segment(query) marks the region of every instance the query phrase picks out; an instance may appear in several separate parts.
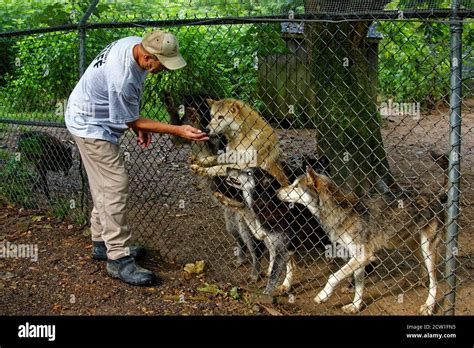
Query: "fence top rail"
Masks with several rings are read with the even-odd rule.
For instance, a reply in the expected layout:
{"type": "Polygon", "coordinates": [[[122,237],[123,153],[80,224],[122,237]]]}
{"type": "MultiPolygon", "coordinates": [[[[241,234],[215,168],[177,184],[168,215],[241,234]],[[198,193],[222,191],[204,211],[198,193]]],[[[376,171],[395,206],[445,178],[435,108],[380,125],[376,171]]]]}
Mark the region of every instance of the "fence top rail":
{"type": "MultiPolygon", "coordinates": [[[[0,33],[0,38],[64,31],[68,31],[80,29],[129,28],[138,27],[164,27],[200,25],[214,25],[245,24],[273,22],[330,21],[338,21],[342,22],[349,21],[376,20],[422,20],[451,19],[452,11],[448,9],[440,10],[410,10],[402,11],[398,10],[388,11],[382,11],[363,14],[319,13],[296,14],[290,19],[287,14],[281,15],[261,16],[239,17],[215,17],[180,19],[150,20],[115,22],[67,24],[42,28],[9,31],[0,33]]],[[[474,10],[468,9],[463,9],[456,12],[458,20],[474,18],[474,10]]]]}

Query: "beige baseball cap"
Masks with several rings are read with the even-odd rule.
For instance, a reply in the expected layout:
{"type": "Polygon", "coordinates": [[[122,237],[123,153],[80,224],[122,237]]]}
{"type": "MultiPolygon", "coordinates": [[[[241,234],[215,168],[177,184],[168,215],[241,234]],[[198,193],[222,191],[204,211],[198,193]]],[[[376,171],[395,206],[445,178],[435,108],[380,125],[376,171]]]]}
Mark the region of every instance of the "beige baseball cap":
{"type": "Polygon", "coordinates": [[[173,34],[160,30],[156,30],[145,34],[142,40],[142,45],[148,52],[156,57],[168,70],[176,70],[185,67],[187,63],[186,62],[179,52],[179,46],[177,38],[173,34]]]}

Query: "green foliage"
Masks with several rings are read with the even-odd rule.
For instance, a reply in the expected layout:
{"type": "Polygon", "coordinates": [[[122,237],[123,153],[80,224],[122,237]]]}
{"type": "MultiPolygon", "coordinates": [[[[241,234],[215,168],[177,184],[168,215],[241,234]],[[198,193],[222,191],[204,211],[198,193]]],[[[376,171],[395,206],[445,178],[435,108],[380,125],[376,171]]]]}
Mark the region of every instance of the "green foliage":
{"type": "Polygon", "coordinates": [[[60,34],[43,34],[27,36],[16,42],[12,49],[15,53],[15,58],[19,65],[12,74],[7,74],[6,78],[8,82],[5,88],[5,92],[9,97],[13,109],[17,111],[54,111],[57,100],[66,99],[71,90],[67,87],[72,85],[77,77],[77,69],[72,68],[77,60],[77,32],[64,32],[60,34]]]}
{"type": "Polygon", "coordinates": [[[27,161],[20,160],[15,154],[12,155],[5,151],[0,151],[0,161],[1,165],[0,170],[0,195],[6,198],[10,203],[18,205],[25,208],[37,208],[37,202],[34,193],[34,185],[38,179],[37,173],[32,170],[27,161]]]}
{"type": "Polygon", "coordinates": [[[446,99],[449,93],[449,76],[450,66],[449,59],[450,49],[449,25],[441,23],[434,23],[422,22],[418,23],[382,22],[377,29],[383,34],[384,38],[381,42],[380,53],[379,77],[381,93],[383,98],[393,98],[399,101],[408,102],[420,102],[424,106],[432,107],[436,102],[446,99]]]}
{"type": "MultiPolygon", "coordinates": [[[[188,63],[188,68],[175,72],[150,76],[145,83],[147,91],[144,95],[142,106],[148,117],[163,119],[166,115],[162,114],[163,109],[155,106],[165,90],[172,91],[175,95],[205,93],[216,95],[220,97],[235,97],[248,100],[255,96],[257,81],[257,72],[255,68],[255,57],[281,53],[287,48],[280,37],[277,23],[265,25],[201,26],[181,27],[173,31],[179,39],[183,54],[188,63]]],[[[21,38],[12,48],[21,63],[13,72],[5,76],[5,87],[0,95],[8,106],[7,113],[29,112],[46,113],[61,118],[63,108],[57,108],[67,99],[77,80],[78,73],[77,64],[77,32],[64,32],[62,33],[32,35],[21,38]]],[[[89,30],[87,34],[87,62],[92,61],[97,53],[109,43],[120,38],[133,35],[143,36],[144,30],[120,29],[118,30],[89,30]]]]}
{"type": "MultiPolygon", "coordinates": [[[[167,115],[160,101],[164,90],[170,91],[175,95],[205,93],[222,97],[233,97],[249,101],[262,111],[266,106],[257,96],[258,75],[254,65],[256,58],[287,53],[287,49],[281,37],[279,24],[242,24],[238,25],[187,26],[163,28],[173,32],[178,36],[188,67],[177,72],[156,75],[148,77],[142,101],[142,108],[145,116],[161,120],[166,119],[167,115]]],[[[78,34],[76,30],[15,37],[0,41],[0,114],[12,118],[32,118],[44,120],[62,121],[63,107],[78,78],[78,34]]],[[[449,91],[449,26],[442,23],[424,23],[380,22],[379,29],[384,35],[380,50],[379,78],[382,97],[405,101],[421,102],[427,107],[445,98],[449,91]]],[[[258,13],[286,13],[290,10],[300,13],[303,9],[301,0],[283,1],[233,1],[230,8],[229,1],[185,0],[151,2],[147,0],[138,0],[133,2],[117,1],[100,2],[89,22],[209,17],[215,17],[227,15],[250,15],[258,13]]],[[[88,7],[90,0],[58,1],[35,1],[35,8],[28,0],[13,1],[3,0],[5,12],[0,18],[0,31],[12,30],[27,25],[32,28],[77,23],[88,7]]],[[[92,61],[99,51],[109,43],[120,38],[132,35],[142,36],[148,28],[87,29],[86,52],[86,63],[92,61]]],[[[430,6],[449,6],[448,0],[396,0],[387,5],[386,9],[401,8],[426,8],[430,6]]],[[[464,41],[472,46],[472,30],[465,30],[464,41]]]]}
{"type": "Polygon", "coordinates": [[[218,96],[222,98],[227,97],[239,98],[245,100],[251,100],[255,97],[257,85],[256,57],[286,52],[286,45],[280,37],[277,25],[235,25],[233,26],[218,26],[206,27],[202,26],[182,27],[175,32],[183,49],[182,53],[188,64],[187,68],[176,72],[156,75],[148,79],[147,84],[152,94],[146,95],[145,105],[151,103],[166,90],[170,91],[176,95],[205,93],[218,96]]]}

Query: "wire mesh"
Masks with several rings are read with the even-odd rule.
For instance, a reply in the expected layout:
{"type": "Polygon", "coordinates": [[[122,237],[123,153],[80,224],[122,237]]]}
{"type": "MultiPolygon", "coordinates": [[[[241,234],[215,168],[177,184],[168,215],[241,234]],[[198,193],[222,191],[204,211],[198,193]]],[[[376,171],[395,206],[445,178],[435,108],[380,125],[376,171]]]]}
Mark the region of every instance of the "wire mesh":
{"type": "MultiPolygon", "coordinates": [[[[436,268],[438,283],[436,314],[443,314],[443,297],[451,291],[444,276],[447,163],[441,154],[449,153],[451,49],[450,22],[445,18],[430,20],[383,20],[374,14],[384,10],[419,10],[420,17],[432,10],[450,9],[447,1],[313,1],[302,2],[186,1],[165,3],[158,11],[139,2],[101,1],[88,22],[106,26],[85,28],[85,61],[88,65],[108,43],[127,36],[142,36],[150,30],[162,28],[176,34],[188,68],[147,77],[141,104],[141,115],[158,121],[194,125],[215,135],[208,144],[192,144],[168,135],[157,135],[151,147],[141,151],[133,134],[126,133],[120,143],[129,175],[129,220],[135,240],[159,252],[164,260],[182,264],[204,259],[209,279],[233,283],[251,290],[277,294],[277,304],[316,314],[335,314],[357,312],[354,304],[340,308],[350,302],[361,279],[348,274],[327,301],[318,304],[328,291],[327,280],[353,256],[376,248],[375,258],[365,261],[365,290],[362,297],[362,314],[416,314],[432,288],[423,275],[424,260],[435,256],[417,255],[439,238],[436,268]],[[203,19],[225,16],[248,16],[246,22],[178,24],[158,26],[130,25],[108,29],[107,24],[144,20],[203,19]],[[278,190],[297,179],[309,182],[310,196],[285,203],[278,190]],[[323,20],[335,13],[369,15],[364,20],[338,21],[323,20]],[[237,123],[244,140],[235,143],[225,128],[237,123]],[[379,248],[390,235],[404,236],[395,248],[379,248]],[[321,13],[322,20],[294,19],[295,14],[321,13]],[[325,203],[333,209],[331,219],[320,215],[325,203]],[[252,21],[252,16],[275,14],[282,16],[252,21]],[[226,171],[225,162],[240,166],[240,171],[226,171]],[[261,275],[274,259],[273,274],[261,275]],[[324,175],[309,176],[307,166],[324,175]],[[419,231],[428,233],[428,243],[420,239],[419,231]],[[293,252],[296,263],[285,263],[293,252]],[[438,222],[437,234],[428,228],[438,222]]],[[[79,31],[70,28],[46,33],[19,33],[0,36],[2,48],[0,90],[1,195],[9,202],[26,207],[46,207],[79,223],[87,220],[91,205],[77,151],[66,128],[61,128],[66,101],[79,76],[79,31]]],[[[473,116],[474,26],[468,19],[463,24],[463,43],[461,191],[456,277],[456,314],[472,314],[473,268],[472,194],[472,131],[469,120],[473,116]]],[[[58,13],[45,21],[45,26],[77,23],[88,7],[87,1],[70,7],[59,2],[44,9],[58,13]]],[[[4,31],[28,28],[28,20],[4,27],[4,31]]],[[[460,9],[469,9],[469,2],[462,1],[460,9]]]]}

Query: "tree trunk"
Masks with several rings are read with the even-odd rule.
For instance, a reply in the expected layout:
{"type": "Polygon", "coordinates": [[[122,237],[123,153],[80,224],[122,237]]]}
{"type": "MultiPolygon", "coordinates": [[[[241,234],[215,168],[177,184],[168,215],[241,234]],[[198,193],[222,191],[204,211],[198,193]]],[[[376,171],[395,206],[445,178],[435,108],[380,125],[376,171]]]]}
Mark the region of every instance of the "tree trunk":
{"type": "Polygon", "coordinates": [[[318,154],[327,156],[331,163],[331,169],[334,180],[339,184],[347,187],[359,194],[365,193],[383,181],[388,187],[393,183],[381,135],[381,119],[377,109],[377,92],[369,69],[368,54],[369,47],[366,37],[371,21],[361,22],[321,22],[305,24],[305,34],[307,39],[314,96],[314,117],[318,133],[318,154]]]}

